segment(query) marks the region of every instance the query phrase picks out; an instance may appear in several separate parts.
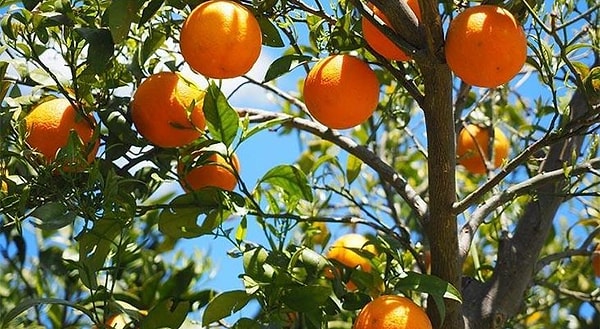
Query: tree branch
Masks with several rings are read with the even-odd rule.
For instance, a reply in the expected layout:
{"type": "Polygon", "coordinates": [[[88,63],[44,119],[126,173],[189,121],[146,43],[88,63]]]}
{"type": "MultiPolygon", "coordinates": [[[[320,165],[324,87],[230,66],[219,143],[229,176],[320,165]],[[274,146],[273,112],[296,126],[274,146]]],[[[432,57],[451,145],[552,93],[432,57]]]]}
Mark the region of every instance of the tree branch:
{"type": "Polygon", "coordinates": [[[282,119],[287,120],[282,124],[289,125],[300,130],[305,131],[335,144],[344,150],[358,158],[370,167],[380,175],[384,181],[391,185],[398,194],[402,197],[421,220],[425,221],[428,215],[427,206],[425,202],[408,183],[405,178],[399,175],[394,169],[366,147],[358,144],[352,139],[326,127],[318,123],[309,120],[291,116],[283,113],[277,113],[257,109],[245,108],[238,108],[237,110],[240,116],[248,116],[251,122],[256,123],[282,119]]]}
{"type": "Polygon", "coordinates": [[[460,262],[463,263],[468,253],[474,235],[478,228],[489,215],[496,209],[519,196],[529,193],[547,184],[560,182],[568,180],[566,177],[568,171],[568,176],[579,176],[600,168],[600,158],[595,158],[586,163],[555,170],[548,172],[544,172],[522,182],[514,185],[499,193],[494,195],[488,199],[474,211],[468,222],[464,224],[461,230],[459,240],[460,258],[460,262]]]}
{"type": "MultiPolygon", "coordinates": [[[[535,273],[536,261],[552,226],[553,220],[560,206],[565,200],[561,193],[568,185],[568,179],[557,179],[564,171],[564,166],[571,166],[579,172],[585,172],[588,164],[577,166],[572,163],[579,157],[585,134],[571,132],[580,128],[569,123],[581,121],[590,109],[589,101],[581,90],[576,90],[569,105],[571,110],[569,117],[563,117],[560,126],[569,131],[571,137],[563,139],[551,145],[536,177],[529,180],[529,184],[535,185],[536,196],[526,207],[511,236],[506,233],[501,238],[498,250],[498,261],[491,279],[484,283],[471,285],[463,290],[463,299],[470,301],[463,306],[466,325],[470,329],[493,328],[502,328],[507,319],[518,311],[524,295],[535,273]],[[543,178],[548,176],[556,178],[543,178]]],[[[525,187],[520,183],[522,191],[532,191],[532,187],[525,187]]],[[[482,212],[477,217],[482,218],[486,205],[476,211],[482,212]]],[[[590,166],[598,166],[599,162],[596,158],[590,166]]],[[[508,196],[505,191],[500,198],[508,196]]],[[[462,232],[462,234],[473,234],[473,232],[462,232]]],[[[512,191],[520,189],[516,187],[512,191]]],[[[464,243],[460,245],[464,249],[464,243]]]]}

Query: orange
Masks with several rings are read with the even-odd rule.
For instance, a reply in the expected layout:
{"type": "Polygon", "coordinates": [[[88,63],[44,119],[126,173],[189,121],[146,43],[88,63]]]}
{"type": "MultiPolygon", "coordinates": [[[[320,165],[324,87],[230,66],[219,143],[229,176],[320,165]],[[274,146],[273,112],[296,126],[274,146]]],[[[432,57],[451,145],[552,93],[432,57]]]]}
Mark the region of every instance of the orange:
{"type": "Polygon", "coordinates": [[[212,0],[203,3],[194,8],[183,24],[180,35],[180,48],[184,59],[192,69],[207,77],[220,79],[238,77],[248,72],[257,60],[260,54],[262,42],[262,34],[258,21],[246,7],[233,1],[223,0],[212,0]]]}
{"type": "Polygon", "coordinates": [[[451,70],[466,83],[476,86],[493,88],[508,82],[519,72],[526,60],[527,42],[523,28],[508,10],[492,5],[479,5],[465,10],[456,16],[450,23],[445,42],[445,53],[447,62],[451,70]]]}
{"type": "MultiPolygon", "coordinates": [[[[58,150],[68,145],[71,130],[77,134],[84,146],[84,150],[90,150],[86,155],[87,162],[90,163],[94,160],[99,146],[99,139],[93,141],[96,122],[93,116],[89,115],[86,119],[81,117],[69,101],[64,98],[59,98],[44,102],[35,107],[25,118],[26,128],[26,141],[30,147],[40,153],[43,157],[46,163],[53,162],[56,158],[58,150]],[[91,150],[86,146],[93,143],[91,150]]],[[[79,167],[65,164],[65,169],[70,168],[75,169],[79,167]]],[[[75,159],[67,159],[70,161],[75,159]]]]}
{"type": "MultiPolygon", "coordinates": [[[[403,52],[400,48],[366,18],[362,18],[361,22],[363,34],[366,42],[377,52],[389,60],[406,61],[410,60],[410,57],[403,52]]],[[[420,8],[417,0],[404,0],[415,14],[419,22],[421,18],[420,8]]],[[[378,17],[387,25],[391,27],[389,19],[375,6],[369,5],[369,6],[373,11],[374,15],[378,17]]]]}
{"type": "Polygon", "coordinates": [[[355,321],[353,329],[432,329],[432,325],[425,311],[411,300],[405,297],[394,295],[384,295],[376,298],[363,307],[355,321]]]}
{"type": "Polygon", "coordinates": [[[310,71],[304,82],[304,100],[310,114],[319,122],[332,129],[347,129],[363,123],[372,115],[377,106],[379,98],[379,83],[375,74],[367,64],[358,58],[348,55],[333,55],[320,60],[310,71]]]}
{"type": "MultiPolygon", "coordinates": [[[[217,187],[225,190],[232,191],[236,186],[238,182],[237,175],[234,173],[239,173],[240,169],[239,159],[234,153],[231,157],[233,168],[224,157],[217,153],[208,155],[207,159],[197,166],[186,169],[185,163],[181,162],[178,167],[178,171],[181,186],[187,191],[196,191],[206,187],[217,187]]],[[[205,151],[196,151],[192,156],[192,160],[202,156],[205,151]]]]}
{"type": "Polygon", "coordinates": [[[600,277],[600,244],[598,244],[592,254],[591,259],[593,271],[596,277],[600,277]]]}
{"type": "Polygon", "coordinates": [[[137,130],[140,134],[154,145],[167,148],[184,146],[201,136],[201,131],[205,129],[205,120],[203,110],[203,103],[205,92],[183,78],[179,74],[171,72],[162,72],[150,76],[139,85],[133,96],[131,104],[131,116],[137,130]]]}
{"type": "MultiPolygon", "coordinates": [[[[347,267],[355,269],[360,266],[361,270],[368,273],[371,272],[372,267],[369,259],[357,253],[353,249],[361,249],[375,255],[377,252],[374,245],[368,244],[368,239],[361,234],[353,233],[349,233],[338,238],[332,245],[326,255],[327,259],[335,260],[347,267]]],[[[356,286],[351,280],[347,284],[347,288],[350,290],[356,290],[356,286]]],[[[329,278],[333,278],[333,273],[331,273],[331,269],[325,271],[325,276],[329,278]]]]}
{"type": "MultiPolygon", "coordinates": [[[[474,124],[470,124],[461,130],[458,136],[457,147],[458,162],[462,165],[469,171],[476,174],[482,174],[488,172],[484,160],[490,161],[489,151],[490,153],[490,134],[491,128],[487,127],[480,127],[474,124]]],[[[503,160],[507,158],[509,151],[509,141],[499,128],[494,128],[493,153],[493,167],[496,168],[502,164],[503,160]]]]}
{"type": "Polygon", "coordinates": [[[323,244],[329,235],[329,230],[326,223],[324,222],[311,222],[309,225],[311,230],[314,230],[314,233],[312,234],[311,239],[312,243],[320,245],[324,245],[323,244]]]}

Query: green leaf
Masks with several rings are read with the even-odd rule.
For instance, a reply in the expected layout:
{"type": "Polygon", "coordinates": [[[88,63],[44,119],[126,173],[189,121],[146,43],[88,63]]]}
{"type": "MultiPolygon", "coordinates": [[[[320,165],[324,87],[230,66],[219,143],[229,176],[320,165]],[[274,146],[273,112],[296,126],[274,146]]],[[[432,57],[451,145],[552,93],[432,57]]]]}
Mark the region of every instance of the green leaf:
{"type": "Polygon", "coordinates": [[[78,239],[79,245],[79,263],[80,267],[79,271],[80,277],[84,285],[91,289],[97,289],[96,272],[103,268],[109,253],[114,244],[113,242],[121,229],[121,224],[119,220],[115,219],[109,219],[105,218],[96,222],[92,229],[80,235],[78,239]]]}
{"type": "Polygon", "coordinates": [[[351,154],[349,156],[348,154],[347,165],[346,176],[349,184],[350,184],[357,178],[360,173],[362,165],[363,162],[358,158],[351,154]]]}
{"type": "Polygon", "coordinates": [[[258,247],[251,250],[244,252],[243,257],[243,265],[245,274],[258,282],[271,282],[276,271],[274,267],[267,263],[267,259],[269,258],[269,252],[262,247],[258,247]]]}
{"type": "Polygon", "coordinates": [[[212,82],[207,89],[206,95],[205,95],[203,108],[209,132],[213,138],[224,143],[228,147],[232,144],[237,134],[239,127],[239,117],[237,113],[229,104],[226,98],[216,84],[212,82]]]}
{"type": "Polygon", "coordinates": [[[9,328],[8,324],[20,314],[30,308],[39,305],[44,305],[48,304],[53,305],[62,305],[66,306],[71,307],[80,311],[88,317],[93,320],[94,316],[89,310],[78,304],[70,302],[66,300],[55,298],[37,298],[35,299],[27,299],[22,301],[5,315],[0,323],[0,329],[9,328]]]}
{"type": "MultiPolygon", "coordinates": [[[[8,62],[2,61],[0,61],[0,102],[1,104],[9,90],[12,85],[12,83],[4,80],[7,70],[9,65],[8,62]]],[[[3,53],[3,49],[1,47],[0,50],[0,54],[3,53]]]]}
{"type": "Polygon", "coordinates": [[[167,38],[167,34],[163,31],[158,29],[153,29],[149,31],[149,35],[144,41],[141,50],[139,54],[139,63],[142,67],[146,63],[149,57],[156,53],[157,50],[163,45],[167,38]]]}
{"type": "MultiPolygon", "coordinates": [[[[89,43],[88,54],[86,60],[87,63],[95,73],[102,73],[108,65],[109,62],[114,52],[114,44],[109,30],[105,29],[87,28],[82,28],[75,29],[76,32],[89,43]]],[[[120,1],[116,1],[112,3],[119,2],[120,1]]]]}
{"type": "Polygon", "coordinates": [[[212,300],[210,301],[205,310],[202,317],[202,325],[206,326],[224,318],[240,310],[252,299],[252,295],[248,295],[244,290],[235,290],[224,292],[218,295],[212,300]]]}
{"type": "Polygon", "coordinates": [[[262,327],[259,322],[253,319],[247,318],[241,318],[234,324],[233,329],[261,329],[262,327]]]}
{"type": "Polygon", "coordinates": [[[189,286],[193,279],[196,275],[195,269],[195,265],[192,261],[190,264],[181,270],[177,271],[175,274],[170,277],[168,281],[163,284],[160,288],[160,292],[161,296],[166,297],[176,297],[184,295],[188,290],[189,286]]]}
{"type": "Polygon", "coordinates": [[[76,213],[69,210],[64,204],[57,202],[51,202],[53,203],[48,203],[36,208],[30,215],[40,221],[33,224],[43,230],[56,230],[71,224],[76,219],[76,213]]]}
{"type": "Polygon", "coordinates": [[[295,68],[311,60],[313,58],[310,56],[295,54],[291,54],[289,55],[285,55],[273,61],[269,67],[265,75],[264,82],[268,82],[289,72],[295,68]]]}
{"type": "Polygon", "coordinates": [[[323,305],[328,299],[332,291],[331,287],[316,285],[312,285],[310,286],[295,286],[285,291],[282,297],[282,301],[293,310],[301,312],[310,312],[323,305]]]}
{"type": "Polygon", "coordinates": [[[140,322],[140,329],[149,329],[172,328],[179,328],[184,321],[191,307],[190,302],[186,301],[180,301],[178,302],[173,299],[166,300],[163,300],[151,309],[146,317],[140,322]]]}
{"type": "Polygon", "coordinates": [[[262,42],[265,46],[274,47],[284,47],[284,43],[275,25],[267,18],[263,16],[257,18],[262,34],[262,42]]]}
{"type": "Polygon", "coordinates": [[[440,319],[445,319],[445,309],[444,298],[454,300],[462,304],[462,298],[460,292],[451,284],[435,276],[410,271],[405,273],[405,276],[401,278],[394,288],[398,290],[409,290],[427,293],[433,298],[440,314],[440,319]]]}
{"type": "Polygon", "coordinates": [[[114,43],[117,44],[123,42],[129,33],[131,24],[136,17],[138,8],[138,0],[120,0],[118,1],[111,1],[110,5],[107,10],[108,12],[108,23],[110,30],[110,34],[114,43]]]}
{"type": "Polygon", "coordinates": [[[34,0],[22,0],[23,5],[24,5],[27,10],[32,10],[42,1],[34,0]]]}
{"type": "Polygon", "coordinates": [[[272,127],[280,125],[286,122],[292,120],[289,118],[276,118],[271,120],[257,124],[248,129],[243,131],[241,137],[241,141],[245,141],[246,140],[255,134],[266,129],[272,128],[272,127]]]}
{"type": "Polygon", "coordinates": [[[149,21],[163,4],[166,1],[162,0],[152,0],[148,2],[142,13],[140,20],[138,24],[142,25],[149,21]]]}
{"type": "Polygon", "coordinates": [[[309,185],[306,175],[299,169],[291,165],[279,165],[270,170],[260,179],[259,183],[267,183],[273,186],[279,187],[290,196],[294,196],[309,201],[313,200],[312,190],[309,185]]]}
{"type": "Polygon", "coordinates": [[[244,240],[246,238],[247,232],[247,218],[248,217],[244,216],[241,221],[236,230],[235,237],[236,241],[240,242],[244,240]]]}
{"type": "Polygon", "coordinates": [[[179,238],[192,238],[211,233],[222,221],[226,211],[222,209],[222,193],[217,189],[212,189],[208,188],[195,193],[186,194],[178,197],[171,201],[169,208],[162,211],[159,216],[159,230],[170,237],[179,238]],[[206,215],[201,225],[198,225],[198,217],[203,214],[206,215]]]}

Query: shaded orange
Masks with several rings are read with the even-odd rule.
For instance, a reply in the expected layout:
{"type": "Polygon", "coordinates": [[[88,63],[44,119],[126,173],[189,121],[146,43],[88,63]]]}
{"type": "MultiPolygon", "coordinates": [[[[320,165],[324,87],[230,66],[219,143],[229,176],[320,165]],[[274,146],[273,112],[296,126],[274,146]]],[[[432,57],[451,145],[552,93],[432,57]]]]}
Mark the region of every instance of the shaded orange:
{"type": "MultiPolygon", "coordinates": [[[[473,124],[469,124],[459,132],[457,143],[457,150],[458,162],[469,171],[476,174],[482,174],[487,172],[487,170],[484,159],[489,160],[491,132],[491,127],[480,127],[473,124]]],[[[509,141],[500,129],[494,127],[493,150],[493,167],[498,168],[508,156],[509,150],[509,141]]]]}
{"type": "Polygon", "coordinates": [[[445,53],[447,62],[451,70],[466,83],[476,86],[493,88],[508,82],[520,71],[526,61],[527,41],[523,28],[508,10],[494,5],[480,5],[466,9],[455,17],[450,23],[445,42],[445,53]]]}
{"type": "MultiPolygon", "coordinates": [[[[369,259],[359,254],[351,249],[361,249],[370,253],[376,256],[377,251],[373,244],[368,244],[368,239],[361,234],[353,233],[349,233],[335,240],[325,256],[331,260],[335,260],[340,263],[349,268],[355,269],[359,266],[362,271],[369,273],[372,269],[371,263],[369,259]]],[[[346,283],[347,288],[352,291],[358,289],[355,283],[351,281],[346,283]]],[[[328,268],[325,272],[325,276],[330,279],[334,277],[333,269],[328,268]]]]}
{"type": "Polygon", "coordinates": [[[192,11],[183,24],[180,35],[180,49],[185,61],[189,64],[191,68],[207,77],[220,79],[238,77],[248,72],[257,60],[260,54],[262,42],[262,35],[258,21],[250,11],[242,5],[232,1],[224,0],[211,0],[201,4],[192,11]]]}
{"type": "Polygon", "coordinates": [[[432,329],[432,325],[425,311],[411,300],[405,297],[394,295],[384,295],[376,298],[363,307],[356,320],[353,327],[355,329],[432,329]]]}
{"type": "MultiPolygon", "coordinates": [[[[239,173],[240,169],[239,158],[233,153],[231,159],[233,167],[229,164],[225,158],[218,153],[210,154],[207,159],[197,166],[187,169],[184,163],[180,162],[178,168],[178,172],[180,179],[180,185],[187,191],[196,191],[206,187],[217,187],[226,190],[231,191],[236,187],[238,180],[235,173],[239,173]]],[[[203,155],[203,150],[193,154],[193,158],[197,158],[203,155]]]]}
{"type": "MultiPolygon", "coordinates": [[[[31,148],[42,154],[46,163],[53,162],[56,158],[57,152],[68,144],[70,133],[73,130],[80,138],[86,151],[88,144],[94,143],[86,158],[89,164],[93,161],[99,148],[99,140],[91,141],[94,137],[94,130],[96,122],[93,116],[89,115],[87,119],[82,118],[68,100],[63,98],[59,98],[44,102],[35,107],[25,118],[27,134],[26,141],[31,148]]],[[[75,170],[79,166],[75,166],[71,169],[75,170]]]]}
{"type": "Polygon", "coordinates": [[[379,82],[373,70],[363,61],[350,55],[333,55],[320,60],[310,71],[305,80],[303,92],[305,103],[311,115],[322,124],[333,129],[347,129],[363,123],[372,115],[376,108],[379,100],[379,82]]]}
{"type": "MultiPolygon", "coordinates": [[[[389,60],[406,61],[410,60],[410,56],[406,55],[400,48],[366,18],[362,18],[361,22],[363,34],[366,42],[377,52],[389,60]]],[[[419,21],[421,20],[421,11],[417,0],[405,0],[419,21]]],[[[376,7],[372,5],[368,5],[373,11],[374,15],[378,17],[387,25],[391,27],[389,19],[376,7]]]]}
{"type": "Polygon", "coordinates": [[[179,74],[171,72],[161,72],[150,76],[139,85],[133,96],[131,104],[131,116],[137,130],[140,134],[154,145],[167,148],[183,146],[199,138],[206,125],[203,110],[203,103],[205,92],[183,78],[179,74]]]}

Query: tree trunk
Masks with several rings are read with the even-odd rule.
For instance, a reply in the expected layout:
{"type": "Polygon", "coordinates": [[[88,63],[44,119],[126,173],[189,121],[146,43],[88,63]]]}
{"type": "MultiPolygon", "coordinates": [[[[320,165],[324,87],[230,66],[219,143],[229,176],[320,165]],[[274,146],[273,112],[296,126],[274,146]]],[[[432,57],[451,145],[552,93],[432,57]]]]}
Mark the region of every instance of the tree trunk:
{"type": "MultiPolygon", "coordinates": [[[[512,235],[505,234],[500,242],[497,264],[492,278],[488,282],[467,281],[463,288],[463,297],[465,302],[463,306],[466,328],[471,329],[503,328],[507,319],[515,315],[519,310],[525,294],[534,275],[534,269],[540,252],[543,247],[552,226],[557,212],[564,199],[561,195],[568,182],[567,180],[563,180],[545,184],[534,191],[535,197],[527,206],[512,235]]],[[[583,141],[583,135],[575,135],[551,145],[545,159],[540,168],[539,174],[562,168],[564,164],[573,165],[573,156],[579,157],[583,141]]],[[[590,108],[584,95],[581,91],[576,91],[570,103],[571,114],[565,121],[560,125],[567,128],[569,123],[582,117],[590,108]]]]}

